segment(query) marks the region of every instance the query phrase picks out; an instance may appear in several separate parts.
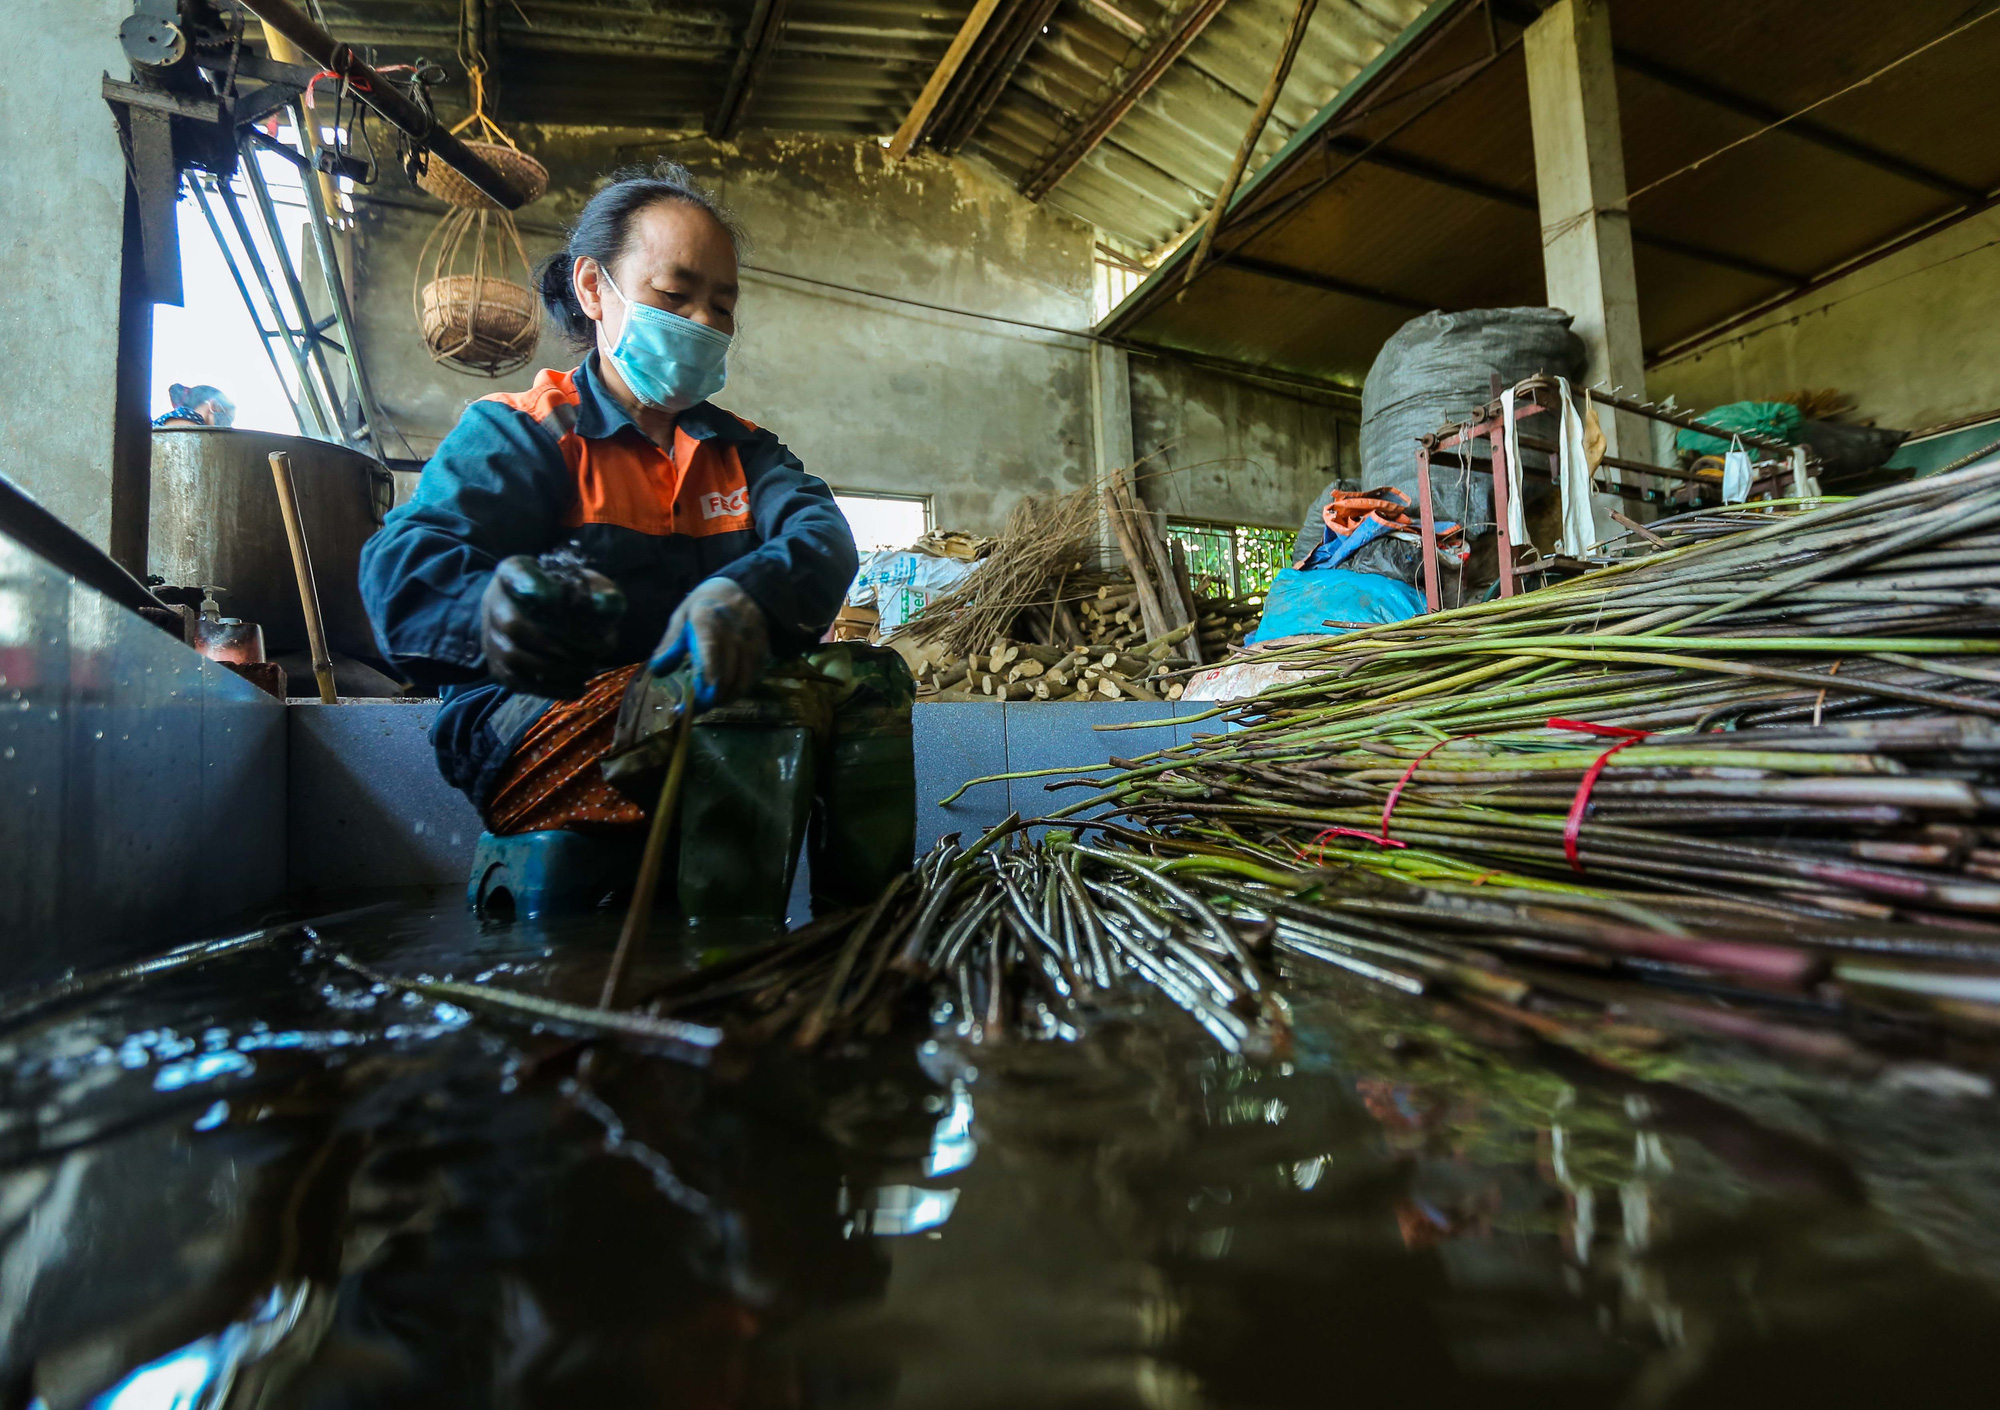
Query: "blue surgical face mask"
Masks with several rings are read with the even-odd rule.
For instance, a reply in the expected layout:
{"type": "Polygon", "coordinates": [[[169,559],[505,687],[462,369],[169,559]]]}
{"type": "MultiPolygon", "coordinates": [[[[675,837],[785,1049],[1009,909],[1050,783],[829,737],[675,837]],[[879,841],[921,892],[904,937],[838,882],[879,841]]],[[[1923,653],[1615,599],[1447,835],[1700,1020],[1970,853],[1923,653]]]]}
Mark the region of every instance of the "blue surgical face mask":
{"type": "Polygon", "coordinates": [[[602,265],[599,270],[626,308],[625,320],[610,359],[634,394],[646,406],[677,413],[708,399],[724,387],[726,380],[726,356],[733,337],[670,311],[628,299],[602,265]]]}

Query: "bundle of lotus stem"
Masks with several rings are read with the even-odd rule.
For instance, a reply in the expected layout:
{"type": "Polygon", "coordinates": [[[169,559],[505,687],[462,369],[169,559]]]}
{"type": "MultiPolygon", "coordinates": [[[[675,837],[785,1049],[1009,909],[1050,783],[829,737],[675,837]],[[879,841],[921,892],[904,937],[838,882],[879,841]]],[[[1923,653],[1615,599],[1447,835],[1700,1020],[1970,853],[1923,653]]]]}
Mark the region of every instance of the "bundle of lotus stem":
{"type": "Polygon", "coordinates": [[[1822,504],[1513,598],[1297,644],[1276,653],[1310,674],[1227,711],[1232,728],[1046,785],[1091,792],[1046,816],[1043,839],[990,834],[964,853],[945,846],[864,918],[828,923],[805,947],[772,950],[735,990],[694,979],[684,1002],[721,1017],[748,994],[752,1024],[808,1044],[885,1028],[902,997],[983,1040],[1078,1031],[1144,981],[1235,1052],[1274,1054],[1285,1048],[1284,978],[1300,966],[1323,967],[1598,1055],[1638,1052],[1692,1032],[1865,1069],[1892,1051],[1951,1051],[2000,1034],[2000,579],[2000,470],[1987,467],[1822,504]]]}

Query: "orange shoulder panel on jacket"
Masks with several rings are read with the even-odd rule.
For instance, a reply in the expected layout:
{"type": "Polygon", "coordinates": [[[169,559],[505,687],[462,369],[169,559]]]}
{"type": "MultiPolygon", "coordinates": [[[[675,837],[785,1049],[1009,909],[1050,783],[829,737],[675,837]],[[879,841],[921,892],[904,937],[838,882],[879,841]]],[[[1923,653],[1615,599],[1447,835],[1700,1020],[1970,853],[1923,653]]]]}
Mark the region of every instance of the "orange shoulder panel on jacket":
{"type": "Polygon", "coordinates": [[[571,434],[563,438],[564,455],[576,477],[577,496],[565,520],[570,527],[588,523],[618,526],[661,537],[674,531],[673,505],[683,477],[667,453],[633,435],[590,440],[571,434]]]}
{"type": "Polygon", "coordinates": [[[552,369],[544,369],[539,372],[530,388],[525,392],[489,394],[481,400],[501,403],[530,416],[538,422],[546,422],[558,405],[577,406],[581,401],[575,382],[576,368],[566,372],[552,369]]]}
{"type": "Polygon", "coordinates": [[[676,532],[698,537],[751,529],[747,480],[736,446],[715,439],[697,440],[676,429],[676,457],[683,470],[674,505],[673,519],[676,532]]]}

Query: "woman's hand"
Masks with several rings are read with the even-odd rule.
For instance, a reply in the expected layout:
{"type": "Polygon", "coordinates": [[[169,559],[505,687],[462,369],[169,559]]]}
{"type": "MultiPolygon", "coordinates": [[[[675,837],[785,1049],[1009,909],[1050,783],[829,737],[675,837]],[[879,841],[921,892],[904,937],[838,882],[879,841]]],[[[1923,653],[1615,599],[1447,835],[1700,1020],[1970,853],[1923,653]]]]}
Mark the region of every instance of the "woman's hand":
{"type": "Polygon", "coordinates": [[[694,708],[705,709],[728,702],[749,690],[764,670],[769,651],[768,625],[762,609],[734,580],[713,576],[700,583],[676,609],[648,666],[654,675],[666,675],[691,656],[694,669],[694,708]]]}
{"type": "Polygon", "coordinates": [[[533,556],[519,555],[502,560],[484,592],[481,607],[481,644],[490,675],[511,690],[560,699],[579,697],[611,646],[626,603],[620,589],[609,578],[588,569],[577,569],[570,585],[544,569],[533,556]]]}

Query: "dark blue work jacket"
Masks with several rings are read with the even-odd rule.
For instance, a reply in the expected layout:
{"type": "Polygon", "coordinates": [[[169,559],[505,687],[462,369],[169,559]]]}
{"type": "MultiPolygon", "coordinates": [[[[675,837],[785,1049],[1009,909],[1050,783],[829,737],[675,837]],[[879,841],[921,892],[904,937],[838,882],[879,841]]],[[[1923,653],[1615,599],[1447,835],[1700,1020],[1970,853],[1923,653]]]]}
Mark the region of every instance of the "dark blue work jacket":
{"type": "Polygon", "coordinates": [[[771,434],[704,402],[680,415],[671,450],[653,444],[604,387],[595,354],[573,372],[542,371],[526,393],[498,394],[473,403],[427,463],[412,501],[392,511],[363,549],[360,588],[384,655],[416,681],[442,686],[443,706],[430,733],[444,778],[483,808],[514,744],[551,702],[509,692],[486,675],[479,635],[482,594],[499,560],[573,544],[592,567],[619,583],[629,603],[609,667],[641,661],[657,647],[672,612],[695,585],[712,575],[734,579],[764,610],[776,655],[796,654],[817,640],[834,617],[858,565],[852,533],[828,488],[771,434]]]}

